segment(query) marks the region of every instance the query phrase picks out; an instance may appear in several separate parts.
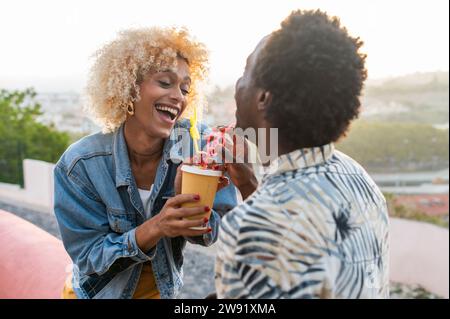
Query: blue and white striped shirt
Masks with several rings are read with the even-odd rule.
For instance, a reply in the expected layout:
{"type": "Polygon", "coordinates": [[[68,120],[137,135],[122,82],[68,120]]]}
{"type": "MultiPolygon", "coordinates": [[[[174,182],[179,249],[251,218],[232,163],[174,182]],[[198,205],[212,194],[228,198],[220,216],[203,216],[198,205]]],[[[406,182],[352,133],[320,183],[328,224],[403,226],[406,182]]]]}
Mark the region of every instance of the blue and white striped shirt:
{"type": "Polygon", "coordinates": [[[351,158],[334,149],[333,143],[322,147],[297,150],[279,157],[270,167],[258,188],[247,200],[223,217],[217,245],[216,274],[216,290],[219,298],[389,298],[388,259],[388,216],[386,202],[381,192],[362,167],[351,158]]]}

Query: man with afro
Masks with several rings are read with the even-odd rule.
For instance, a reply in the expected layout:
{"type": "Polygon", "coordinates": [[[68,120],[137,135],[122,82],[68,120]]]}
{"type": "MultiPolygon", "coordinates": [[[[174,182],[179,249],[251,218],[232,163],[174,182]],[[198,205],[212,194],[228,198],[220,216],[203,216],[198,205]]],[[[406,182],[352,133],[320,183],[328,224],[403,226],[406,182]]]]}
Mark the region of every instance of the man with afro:
{"type": "MultiPolygon", "coordinates": [[[[243,129],[278,129],[278,157],[271,163],[258,186],[249,164],[241,163],[228,164],[227,169],[231,179],[241,192],[244,202],[223,217],[219,234],[216,265],[216,289],[218,298],[389,298],[388,254],[388,216],[386,202],[381,192],[363,168],[354,160],[335,149],[334,143],[344,136],[352,120],[359,115],[361,91],[368,72],[365,67],[366,55],[360,52],[362,41],[350,35],[337,18],[320,11],[299,11],[291,13],[281,24],[281,28],[262,39],[248,59],[244,73],[236,84],[236,127],[243,129]]],[[[266,141],[258,141],[258,147],[266,141]]]]}

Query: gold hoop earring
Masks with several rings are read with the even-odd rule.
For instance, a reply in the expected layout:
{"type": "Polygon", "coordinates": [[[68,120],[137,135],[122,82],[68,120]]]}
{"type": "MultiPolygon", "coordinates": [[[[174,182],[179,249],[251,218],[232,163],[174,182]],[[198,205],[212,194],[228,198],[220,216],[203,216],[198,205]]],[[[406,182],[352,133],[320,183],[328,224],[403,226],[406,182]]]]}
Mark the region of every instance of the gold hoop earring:
{"type": "Polygon", "coordinates": [[[127,113],[131,116],[135,115],[134,114],[134,106],[132,102],[130,102],[132,101],[128,102],[127,107],[127,113]]]}

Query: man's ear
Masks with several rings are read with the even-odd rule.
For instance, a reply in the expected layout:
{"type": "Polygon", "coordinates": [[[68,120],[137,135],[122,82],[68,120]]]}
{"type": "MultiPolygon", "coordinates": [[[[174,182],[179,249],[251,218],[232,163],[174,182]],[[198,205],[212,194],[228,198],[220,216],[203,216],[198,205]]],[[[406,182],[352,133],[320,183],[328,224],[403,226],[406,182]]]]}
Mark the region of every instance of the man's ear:
{"type": "Polygon", "coordinates": [[[272,93],[266,90],[260,89],[258,89],[257,96],[257,107],[258,111],[265,111],[270,105],[272,101],[272,93]]]}

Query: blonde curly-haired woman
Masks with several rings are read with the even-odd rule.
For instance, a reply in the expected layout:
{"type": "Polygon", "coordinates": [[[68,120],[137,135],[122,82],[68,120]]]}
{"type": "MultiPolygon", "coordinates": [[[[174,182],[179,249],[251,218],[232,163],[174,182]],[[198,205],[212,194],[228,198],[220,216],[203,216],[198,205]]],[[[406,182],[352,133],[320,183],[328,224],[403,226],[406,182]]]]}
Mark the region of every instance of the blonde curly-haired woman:
{"type": "Polygon", "coordinates": [[[189,121],[184,119],[200,102],[199,84],[206,76],[207,52],[204,45],[194,40],[185,29],[155,28],[122,31],[117,38],[98,51],[87,86],[88,110],[102,127],[104,131],[83,138],[68,148],[55,167],[55,200],[54,209],[64,245],[73,262],[73,273],[67,281],[63,291],[63,298],[173,298],[182,286],[183,250],[187,242],[208,246],[216,240],[220,215],[236,205],[236,192],[232,185],[226,186],[228,180],[222,179],[222,188],[217,194],[213,207],[180,208],[180,204],[200,200],[197,194],[179,194],[177,168],[180,163],[171,158],[171,152],[177,141],[172,138],[175,130],[189,130],[189,121]],[[210,220],[186,220],[182,217],[195,215],[212,209],[210,220]],[[206,225],[202,231],[190,228],[206,225]]]}

